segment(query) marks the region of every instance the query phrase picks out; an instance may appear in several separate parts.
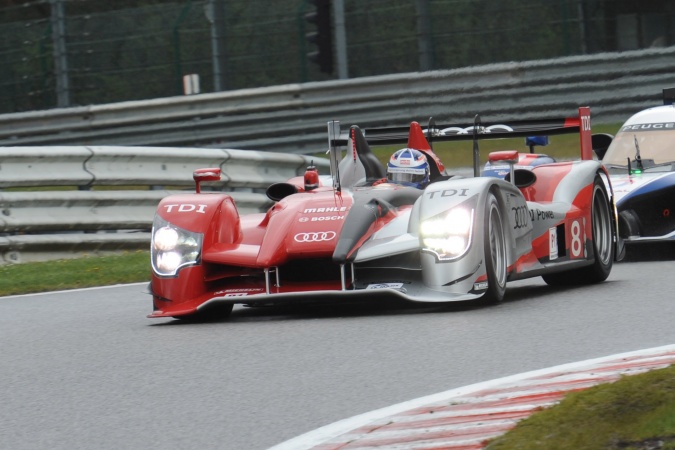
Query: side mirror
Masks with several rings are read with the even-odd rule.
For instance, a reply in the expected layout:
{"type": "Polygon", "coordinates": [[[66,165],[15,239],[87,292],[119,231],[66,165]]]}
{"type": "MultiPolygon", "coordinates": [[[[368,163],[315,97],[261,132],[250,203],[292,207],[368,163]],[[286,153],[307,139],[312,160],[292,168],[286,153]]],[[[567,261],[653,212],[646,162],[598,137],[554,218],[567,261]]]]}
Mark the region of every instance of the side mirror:
{"type": "Polygon", "coordinates": [[[508,176],[510,181],[515,185],[514,169],[514,165],[518,163],[519,159],[519,152],[516,150],[507,150],[505,151],[497,151],[489,153],[488,160],[491,164],[500,163],[505,163],[509,165],[509,172],[510,172],[508,176]]]}
{"type": "Polygon", "coordinates": [[[203,182],[214,181],[220,181],[221,177],[221,168],[203,168],[193,171],[193,178],[195,182],[196,188],[196,193],[201,193],[201,188],[200,184],[203,182]]]}
{"type": "Polygon", "coordinates": [[[525,144],[529,147],[530,151],[530,153],[534,153],[534,146],[546,146],[549,144],[549,140],[548,136],[528,136],[527,138],[526,136],[525,144]]]}

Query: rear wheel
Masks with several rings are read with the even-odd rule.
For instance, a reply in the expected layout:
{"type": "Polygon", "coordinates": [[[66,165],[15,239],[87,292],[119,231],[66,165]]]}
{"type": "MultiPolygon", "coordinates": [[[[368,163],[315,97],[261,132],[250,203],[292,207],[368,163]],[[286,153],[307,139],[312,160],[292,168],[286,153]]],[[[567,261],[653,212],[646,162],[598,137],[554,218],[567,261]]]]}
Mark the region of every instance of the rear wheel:
{"type": "Polygon", "coordinates": [[[597,175],[594,182],[591,217],[592,221],[592,233],[594,257],[594,263],[590,266],[564,272],[541,276],[548,285],[574,284],[589,284],[601,282],[607,279],[612,269],[615,249],[613,240],[611,207],[603,180],[597,175]]]}
{"type": "Polygon", "coordinates": [[[494,194],[490,191],[486,203],[486,207],[484,229],[484,254],[487,276],[488,288],[481,300],[488,304],[495,304],[502,301],[506,292],[507,266],[506,239],[503,224],[502,217],[498,201],[494,194]]]}

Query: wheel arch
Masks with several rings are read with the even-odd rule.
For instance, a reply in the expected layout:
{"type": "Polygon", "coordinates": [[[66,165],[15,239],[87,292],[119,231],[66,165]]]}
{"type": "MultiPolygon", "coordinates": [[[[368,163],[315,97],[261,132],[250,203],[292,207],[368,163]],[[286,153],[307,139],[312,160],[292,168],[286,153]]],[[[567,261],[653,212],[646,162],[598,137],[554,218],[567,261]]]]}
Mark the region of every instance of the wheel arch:
{"type": "Polygon", "coordinates": [[[621,236],[619,228],[620,220],[616,203],[616,199],[611,181],[611,178],[607,169],[604,165],[600,165],[596,172],[596,176],[599,176],[602,180],[604,182],[610,206],[610,213],[612,220],[612,229],[614,245],[614,261],[621,261],[624,257],[626,252],[625,241],[621,236]]]}
{"type": "Polygon", "coordinates": [[[507,195],[518,195],[510,191],[504,187],[496,183],[491,185],[486,193],[493,193],[497,200],[502,217],[504,235],[507,244],[506,247],[506,251],[508,264],[507,271],[507,275],[508,277],[510,267],[517,257],[516,242],[516,238],[509,214],[510,212],[507,205],[511,202],[507,200],[507,195]]]}

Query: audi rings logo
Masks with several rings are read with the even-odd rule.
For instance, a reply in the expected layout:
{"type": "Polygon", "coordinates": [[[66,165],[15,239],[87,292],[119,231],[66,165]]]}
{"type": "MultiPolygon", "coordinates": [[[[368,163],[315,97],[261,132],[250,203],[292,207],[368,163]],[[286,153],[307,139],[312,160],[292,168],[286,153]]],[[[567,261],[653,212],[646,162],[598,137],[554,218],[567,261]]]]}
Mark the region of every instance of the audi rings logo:
{"type": "Polygon", "coordinates": [[[336,232],[332,231],[322,232],[313,232],[299,233],[294,236],[294,240],[301,243],[304,242],[317,242],[330,241],[336,237],[336,232]]]}

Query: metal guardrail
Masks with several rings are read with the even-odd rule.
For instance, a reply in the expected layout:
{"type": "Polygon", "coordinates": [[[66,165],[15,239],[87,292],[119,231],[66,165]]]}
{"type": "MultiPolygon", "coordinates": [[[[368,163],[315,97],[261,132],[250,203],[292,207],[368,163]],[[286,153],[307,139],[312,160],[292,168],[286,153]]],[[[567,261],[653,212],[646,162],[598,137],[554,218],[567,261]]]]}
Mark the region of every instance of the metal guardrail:
{"type": "Polygon", "coordinates": [[[314,153],[325,148],[325,122],[339,119],[343,124],[370,127],[407,123],[411,120],[425,121],[431,116],[443,121],[470,121],[476,113],[485,119],[520,118],[548,118],[565,116],[580,106],[590,106],[594,123],[619,123],[637,111],[660,103],[662,89],[673,84],[672,74],[675,70],[675,47],[578,56],[546,60],[504,63],[456,69],[287,85],[187,96],[0,115],[0,145],[111,145],[227,147],[291,153],[314,153]]]}
{"type": "Polygon", "coordinates": [[[193,169],[207,167],[220,167],[222,172],[222,182],[209,184],[224,188],[252,188],[263,189],[273,182],[284,180],[302,174],[311,161],[326,175],[329,171],[328,160],[302,155],[235,149],[195,148],[130,147],[118,146],[52,146],[48,147],[0,147],[0,188],[36,186],[76,186],[80,187],[126,185],[155,186],[161,185],[178,186],[194,186],[192,175],[193,169]]]}
{"type": "Polygon", "coordinates": [[[203,190],[227,191],[234,199],[240,213],[263,212],[272,203],[262,191],[271,184],[302,175],[311,161],[324,174],[329,173],[329,160],[306,156],[229,149],[106,147],[16,147],[0,148],[0,189],[0,221],[0,264],[30,261],[110,251],[148,249],[152,222],[157,204],[166,196],[184,191],[178,189],[194,190],[193,170],[202,167],[220,167],[224,176],[220,182],[203,183],[203,190]],[[69,190],[16,190],[34,186],[70,186],[69,190]],[[171,190],[161,189],[170,185],[171,190]],[[105,186],[105,190],[95,189],[105,186]]]}
{"type": "MultiPolygon", "coordinates": [[[[457,69],[288,85],[198,95],[0,115],[0,150],[0,188],[49,185],[78,187],[84,190],[97,186],[145,185],[148,189],[141,194],[118,191],[115,199],[93,190],[44,195],[0,192],[0,263],[25,261],[57,254],[69,255],[76,251],[100,251],[130,247],[147,249],[149,224],[158,198],[170,192],[150,189],[192,186],[191,172],[197,167],[218,166],[224,171],[220,189],[231,189],[238,203],[250,194],[251,207],[263,207],[255,192],[237,192],[238,188],[251,191],[302,173],[310,160],[305,154],[322,152],[326,147],[326,121],[337,119],[346,125],[357,124],[364,128],[426,121],[431,115],[440,121],[458,122],[471,121],[476,113],[486,120],[562,117],[581,106],[591,106],[593,123],[618,123],[639,110],[660,104],[662,88],[672,86],[675,69],[675,47],[532,61],[504,63],[457,69]],[[136,226],[142,222],[144,226],[134,230],[122,227],[136,226]]],[[[327,173],[328,161],[316,160],[316,164],[327,173]]]]}

